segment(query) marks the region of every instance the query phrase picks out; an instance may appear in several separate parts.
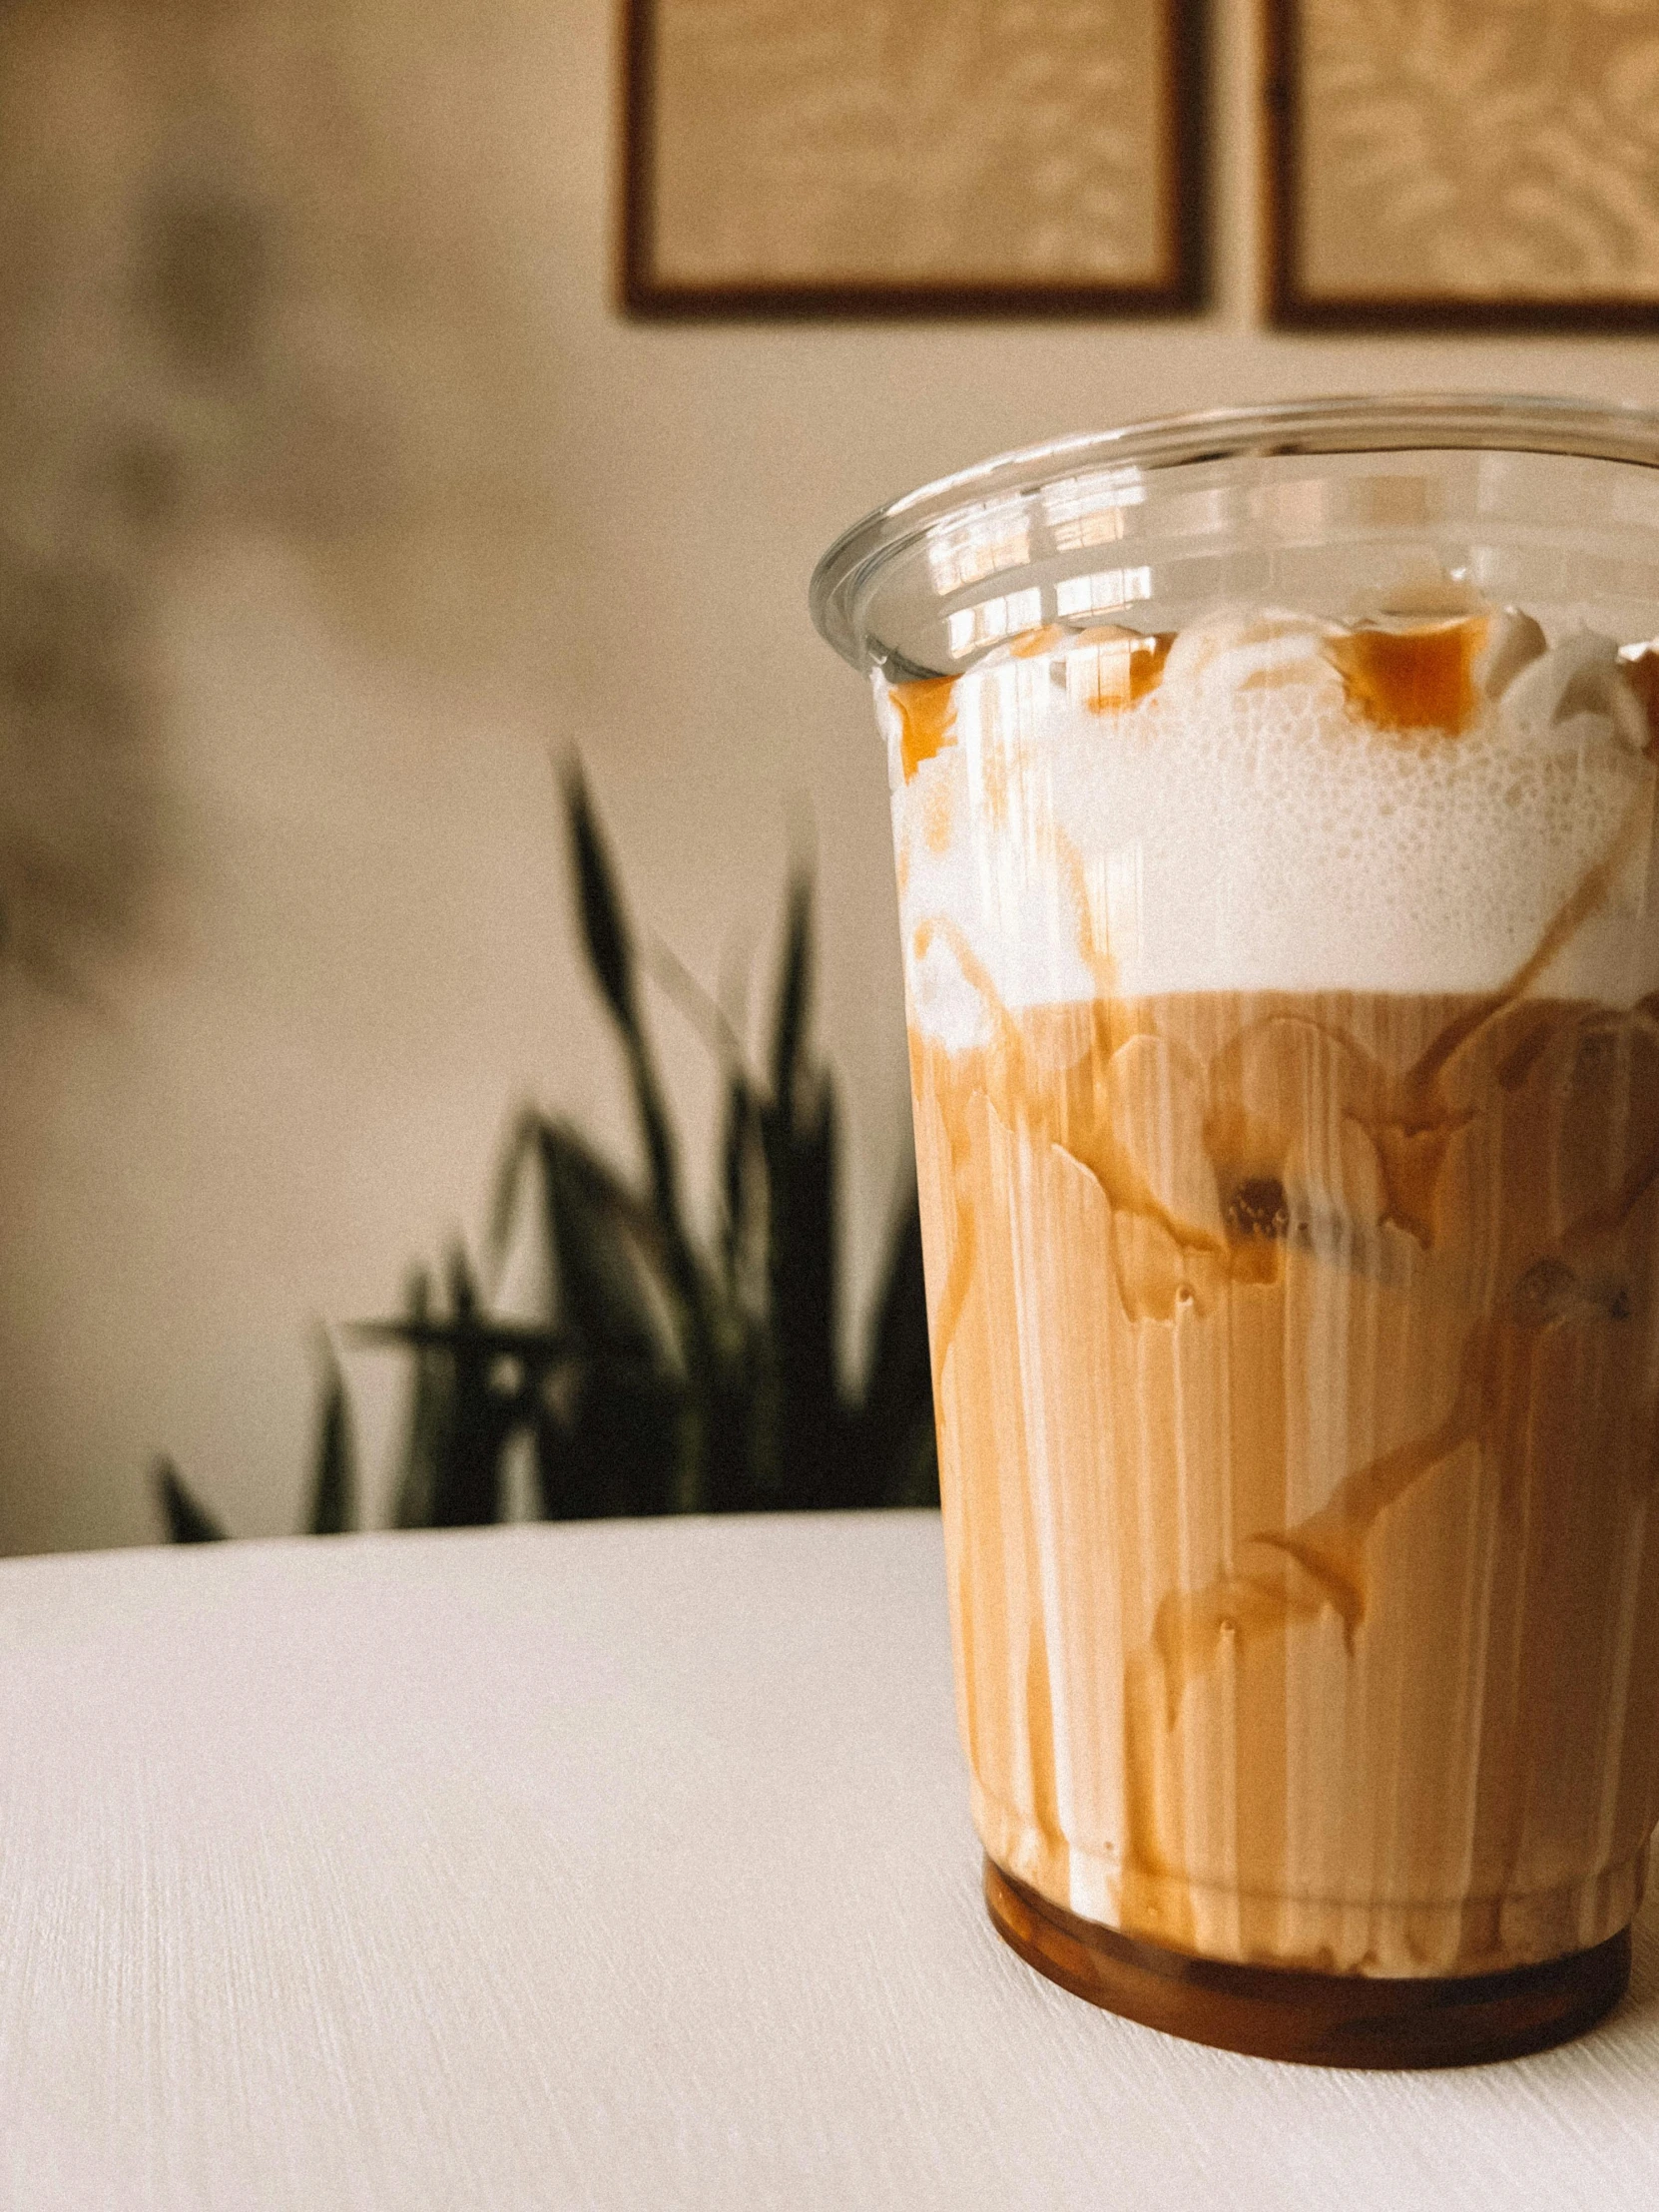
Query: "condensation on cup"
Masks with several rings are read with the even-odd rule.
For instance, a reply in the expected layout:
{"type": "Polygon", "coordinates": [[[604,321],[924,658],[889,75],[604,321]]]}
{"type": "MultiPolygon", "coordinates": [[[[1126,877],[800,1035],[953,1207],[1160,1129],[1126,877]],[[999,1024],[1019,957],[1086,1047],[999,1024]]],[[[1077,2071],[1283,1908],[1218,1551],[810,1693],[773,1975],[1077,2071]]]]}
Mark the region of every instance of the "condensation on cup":
{"type": "Polygon", "coordinates": [[[814,578],[820,629],[871,681],[890,780],[959,1722],[993,1921],[1031,1962],[1086,1997],[1171,2031],[1267,2055],[1360,2065],[1455,2063],[1539,2048],[1585,2028],[1622,1993],[1659,1795],[1659,416],[1550,401],[1411,398],[1298,404],[1154,424],[1005,457],[896,502],[843,536],[814,578]]]}

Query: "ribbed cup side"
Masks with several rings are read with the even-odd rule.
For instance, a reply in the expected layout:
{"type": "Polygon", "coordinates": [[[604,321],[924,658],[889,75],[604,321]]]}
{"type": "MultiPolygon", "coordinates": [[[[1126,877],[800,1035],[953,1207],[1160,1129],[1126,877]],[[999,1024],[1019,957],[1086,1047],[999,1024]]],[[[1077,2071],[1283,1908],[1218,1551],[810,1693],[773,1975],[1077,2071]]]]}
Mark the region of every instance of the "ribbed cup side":
{"type": "Polygon", "coordinates": [[[1378,996],[1198,994],[1047,1010],[1003,1021],[991,1045],[953,1053],[915,1036],[912,1060],[960,1716],[981,1839],[997,1864],[1080,1917],[1219,1958],[1400,1975],[1481,1972],[1594,1944],[1630,1920],[1659,1783],[1658,1331],[1659,1047],[1650,1017],[1572,1004],[1378,996]]]}

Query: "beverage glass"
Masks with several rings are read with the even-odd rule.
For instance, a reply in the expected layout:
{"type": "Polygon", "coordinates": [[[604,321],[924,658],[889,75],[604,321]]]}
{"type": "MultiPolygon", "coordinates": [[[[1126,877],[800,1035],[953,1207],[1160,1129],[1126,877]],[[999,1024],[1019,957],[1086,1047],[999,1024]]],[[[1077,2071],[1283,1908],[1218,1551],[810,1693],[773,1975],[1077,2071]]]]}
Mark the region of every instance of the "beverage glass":
{"type": "Polygon", "coordinates": [[[1415,396],[1281,405],[1165,421],[1008,455],[900,499],[845,533],[817,569],[812,610],[825,638],[871,679],[889,764],[958,1714],[993,1923],[1044,1973],[1117,2012],[1198,2039],[1281,2057],[1360,2065],[1459,2063],[1540,2048],[1586,2027],[1622,1993],[1659,1794],[1659,416],[1561,401],[1415,396]]]}

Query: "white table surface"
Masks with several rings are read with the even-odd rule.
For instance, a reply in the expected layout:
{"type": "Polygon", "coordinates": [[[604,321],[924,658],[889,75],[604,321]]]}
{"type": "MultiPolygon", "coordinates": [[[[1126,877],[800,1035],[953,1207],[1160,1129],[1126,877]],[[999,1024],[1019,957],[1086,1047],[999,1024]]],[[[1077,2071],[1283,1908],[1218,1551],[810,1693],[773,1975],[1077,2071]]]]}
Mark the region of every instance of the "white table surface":
{"type": "Polygon", "coordinates": [[[1631,1997],[1578,2045],[1496,2068],[1384,2077],[1276,2066],[1183,2044],[1108,2017],[1043,1982],[986,1926],[952,1716],[937,1518],[907,1514],[624,1524],[207,1547],[0,1563],[0,2202],[9,2208],[225,2207],[232,2212],[527,2207],[1017,2207],[1249,2212],[1272,2207],[1644,2207],[1659,2205],[1659,1913],[1643,1917],[1631,1997]]]}

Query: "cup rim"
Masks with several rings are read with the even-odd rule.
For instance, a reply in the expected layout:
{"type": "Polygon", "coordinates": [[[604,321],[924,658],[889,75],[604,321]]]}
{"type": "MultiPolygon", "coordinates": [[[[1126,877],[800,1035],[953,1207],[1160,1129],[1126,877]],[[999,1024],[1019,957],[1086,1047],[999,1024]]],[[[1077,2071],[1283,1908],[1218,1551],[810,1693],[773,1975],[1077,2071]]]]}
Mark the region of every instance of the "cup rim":
{"type": "Polygon", "coordinates": [[[872,510],[839,535],[815,567],[808,596],[812,619],[825,640],[855,669],[869,666],[856,613],[876,572],[943,522],[956,522],[991,503],[1021,498],[1074,475],[1121,469],[1130,477],[1189,464],[1246,457],[1394,450],[1491,450],[1597,458],[1659,468],[1659,411],[1628,403],[1536,394],[1407,392],[1337,395],[1186,412],[1027,445],[935,479],[872,510]]]}

